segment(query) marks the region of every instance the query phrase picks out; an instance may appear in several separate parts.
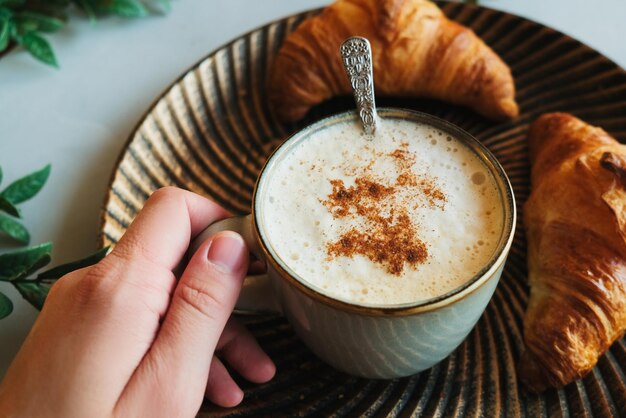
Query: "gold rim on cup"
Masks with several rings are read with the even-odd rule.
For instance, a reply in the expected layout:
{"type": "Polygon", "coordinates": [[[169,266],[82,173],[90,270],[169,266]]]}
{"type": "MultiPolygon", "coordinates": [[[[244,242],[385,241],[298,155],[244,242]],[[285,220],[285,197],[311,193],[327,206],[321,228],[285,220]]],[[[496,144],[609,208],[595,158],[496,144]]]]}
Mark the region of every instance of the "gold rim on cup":
{"type": "Polygon", "coordinates": [[[452,135],[476,154],[492,175],[498,188],[504,210],[504,221],[497,248],[489,263],[464,284],[444,294],[425,300],[394,305],[358,304],[326,295],[322,290],[300,278],[279,256],[268,243],[257,212],[258,198],[263,194],[265,176],[281,154],[309,136],[313,132],[325,127],[350,120],[359,120],[356,111],[345,112],[325,118],[310,125],[292,135],[273,151],[265,163],[257,180],[252,199],[252,213],[255,232],[258,236],[258,241],[267,261],[288,283],[314,299],[341,310],[376,316],[402,316],[439,309],[467,296],[483,285],[505,261],[513,240],[517,216],[513,190],[505,171],[492,153],[472,135],[452,123],[431,115],[407,109],[395,108],[378,108],[379,117],[407,119],[430,125],[452,135]]]}

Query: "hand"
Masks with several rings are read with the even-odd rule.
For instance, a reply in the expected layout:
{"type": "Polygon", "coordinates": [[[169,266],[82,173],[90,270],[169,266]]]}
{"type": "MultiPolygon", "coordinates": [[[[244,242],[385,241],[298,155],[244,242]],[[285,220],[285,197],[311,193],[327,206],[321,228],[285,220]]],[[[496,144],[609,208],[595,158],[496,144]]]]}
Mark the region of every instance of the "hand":
{"type": "Polygon", "coordinates": [[[254,382],[266,382],[274,376],[275,366],[244,327],[229,319],[248,267],[248,253],[241,237],[233,232],[222,232],[203,243],[191,259],[178,281],[175,274],[192,238],[213,222],[228,215],[221,207],[193,193],[173,188],[163,188],[153,194],[113,251],[98,264],[66,275],[52,287],[44,307],[0,387],[0,417],[193,417],[199,409],[204,395],[220,406],[234,406],[242,400],[243,393],[214,352],[218,352],[242,376],[254,382]]]}

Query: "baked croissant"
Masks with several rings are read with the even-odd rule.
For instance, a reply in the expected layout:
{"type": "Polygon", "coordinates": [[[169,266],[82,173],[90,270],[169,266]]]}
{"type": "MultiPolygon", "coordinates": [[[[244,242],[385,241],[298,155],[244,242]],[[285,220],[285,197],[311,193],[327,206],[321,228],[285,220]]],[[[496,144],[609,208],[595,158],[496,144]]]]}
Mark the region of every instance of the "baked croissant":
{"type": "Polygon", "coordinates": [[[525,351],[522,355],[518,368],[521,381],[531,390],[537,392],[550,387],[560,387],[582,377],[593,368],[599,358],[626,330],[626,146],[619,143],[603,130],[589,125],[569,114],[555,113],[541,116],[531,127],[529,137],[532,192],[524,208],[524,218],[527,235],[530,296],[524,322],[525,351]]]}
{"type": "Polygon", "coordinates": [[[390,96],[428,97],[467,106],[491,119],[504,120],[518,116],[518,107],[515,101],[515,87],[509,68],[473,31],[448,19],[434,3],[424,0],[339,0],[328,7],[319,15],[305,21],[286,38],[273,63],[268,80],[269,98],[278,118],[285,122],[292,122],[302,118],[311,107],[334,96],[349,94],[351,90],[338,50],[343,41],[352,36],[362,36],[368,39],[372,46],[375,88],[377,93],[390,96]]]}

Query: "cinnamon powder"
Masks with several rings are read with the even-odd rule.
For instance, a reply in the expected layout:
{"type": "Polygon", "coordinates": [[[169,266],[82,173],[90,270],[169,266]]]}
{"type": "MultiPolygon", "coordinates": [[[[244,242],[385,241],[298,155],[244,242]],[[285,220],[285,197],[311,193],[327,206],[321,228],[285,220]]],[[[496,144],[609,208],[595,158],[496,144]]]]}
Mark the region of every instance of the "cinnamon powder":
{"type": "Polygon", "coordinates": [[[342,179],[330,179],[332,190],[327,199],[322,201],[334,218],[349,218],[360,219],[359,229],[353,226],[342,233],[337,241],[328,243],[327,248],[329,257],[362,255],[374,262],[383,266],[390,274],[399,276],[407,265],[413,267],[425,262],[428,257],[427,245],[418,235],[418,228],[411,220],[408,211],[417,194],[421,195],[427,205],[443,210],[447,198],[431,178],[419,178],[412,170],[416,158],[408,149],[408,144],[403,143],[399,148],[385,155],[379,153],[376,157],[391,157],[399,174],[393,184],[386,185],[377,180],[372,173],[373,162],[364,167],[363,172],[354,179],[354,185],[347,187],[342,179]]]}

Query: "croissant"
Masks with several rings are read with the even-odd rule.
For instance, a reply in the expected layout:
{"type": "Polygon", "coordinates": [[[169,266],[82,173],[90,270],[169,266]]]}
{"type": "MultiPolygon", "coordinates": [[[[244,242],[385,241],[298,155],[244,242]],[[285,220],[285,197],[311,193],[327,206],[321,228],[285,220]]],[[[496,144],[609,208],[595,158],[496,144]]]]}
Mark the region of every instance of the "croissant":
{"type": "Polygon", "coordinates": [[[351,91],[339,53],[340,44],[351,36],[362,36],[368,39],[372,46],[375,88],[377,93],[390,96],[408,96],[433,98],[469,107],[489,118],[497,120],[511,119],[518,115],[513,78],[507,65],[471,30],[448,19],[434,3],[424,0],[339,0],[328,7],[319,15],[305,21],[287,37],[274,60],[268,79],[268,96],[278,118],[285,122],[293,122],[303,117],[310,108],[334,96],[347,94],[351,91]]]}
{"type": "Polygon", "coordinates": [[[600,357],[626,330],[626,146],[619,143],[603,130],[589,125],[569,114],[555,113],[544,115],[531,125],[529,136],[532,192],[524,208],[524,219],[528,244],[528,262],[531,291],[524,322],[525,349],[518,367],[520,380],[532,391],[538,392],[550,387],[561,387],[583,376],[592,369],[600,357]]]}

